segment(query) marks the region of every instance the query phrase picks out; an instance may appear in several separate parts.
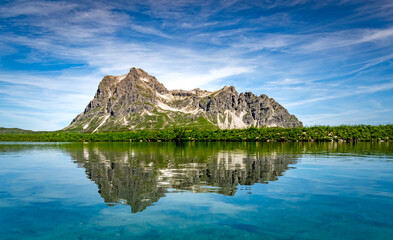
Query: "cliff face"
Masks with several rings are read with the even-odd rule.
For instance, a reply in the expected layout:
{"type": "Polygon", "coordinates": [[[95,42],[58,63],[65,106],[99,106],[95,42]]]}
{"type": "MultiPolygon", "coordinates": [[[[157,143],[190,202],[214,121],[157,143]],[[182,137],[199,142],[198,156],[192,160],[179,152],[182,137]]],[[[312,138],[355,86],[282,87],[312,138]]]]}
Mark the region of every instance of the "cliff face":
{"type": "Polygon", "coordinates": [[[226,87],[214,92],[196,89],[190,91],[180,90],[169,90],[153,76],[149,75],[141,69],[131,68],[128,74],[121,76],[105,76],[99,85],[94,99],[89,103],[84,112],[78,115],[65,130],[74,131],[96,132],[109,131],[121,131],[145,129],[161,129],[167,127],[214,128],[228,129],[266,126],[293,127],[303,126],[300,121],[272,98],[265,95],[257,96],[250,92],[238,94],[234,87],[226,87]]]}

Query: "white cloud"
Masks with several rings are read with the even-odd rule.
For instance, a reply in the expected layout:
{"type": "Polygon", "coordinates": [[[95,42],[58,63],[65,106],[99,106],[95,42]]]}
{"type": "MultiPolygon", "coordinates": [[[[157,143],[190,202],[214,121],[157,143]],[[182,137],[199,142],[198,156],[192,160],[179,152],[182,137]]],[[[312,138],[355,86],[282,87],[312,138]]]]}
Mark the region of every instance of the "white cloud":
{"type": "Polygon", "coordinates": [[[141,33],[150,35],[154,35],[166,38],[170,38],[172,37],[167,34],[166,34],[161,31],[157,30],[157,29],[145,26],[142,26],[134,24],[130,24],[130,28],[136,31],[141,33]]]}
{"type": "Polygon", "coordinates": [[[375,43],[386,40],[390,41],[393,37],[393,28],[386,28],[384,29],[355,29],[339,31],[330,33],[326,33],[310,34],[304,37],[306,43],[301,45],[299,48],[300,51],[314,52],[318,51],[322,51],[332,49],[337,49],[365,43],[373,42],[375,43]]]}
{"type": "Polygon", "coordinates": [[[289,78],[286,78],[278,80],[268,82],[269,85],[291,85],[302,84],[311,83],[311,81],[299,79],[289,78]]]}
{"type": "Polygon", "coordinates": [[[166,86],[170,89],[188,89],[188,90],[196,88],[204,87],[210,90],[219,90],[212,87],[216,87],[216,82],[223,79],[227,77],[239,75],[243,73],[247,73],[253,71],[252,67],[232,66],[223,66],[225,67],[209,69],[207,73],[197,74],[191,72],[187,73],[187,72],[179,74],[173,74],[161,73],[162,81],[166,83],[166,86]]]}
{"type": "MultiPolygon", "coordinates": [[[[393,81],[390,82],[381,84],[377,84],[368,86],[360,86],[354,87],[351,89],[343,89],[339,90],[335,89],[335,91],[339,93],[325,95],[320,97],[311,98],[294,102],[288,103],[287,102],[286,106],[290,107],[308,104],[316,102],[324,101],[334,99],[347,97],[362,94],[376,93],[377,92],[393,89],[393,81]]],[[[332,92],[334,91],[330,91],[328,92],[332,92]]]]}
{"type": "Polygon", "coordinates": [[[306,126],[321,125],[349,125],[364,124],[371,121],[377,124],[389,124],[389,121],[386,121],[386,119],[380,117],[384,114],[391,112],[391,110],[372,110],[368,109],[365,115],[365,109],[355,109],[357,110],[343,111],[338,111],[334,113],[313,114],[309,115],[299,114],[297,118],[301,119],[306,126]]]}
{"type": "Polygon", "coordinates": [[[66,12],[73,9],[77,7],[77,4],[60,1],[55,2],[43,1],[18,1],[15,3],[7,4],[0,8],[0,16],[8,18],[12,17],[16,17],[22,15],[45,16],[57,14],[60,12],[66,12]]]}

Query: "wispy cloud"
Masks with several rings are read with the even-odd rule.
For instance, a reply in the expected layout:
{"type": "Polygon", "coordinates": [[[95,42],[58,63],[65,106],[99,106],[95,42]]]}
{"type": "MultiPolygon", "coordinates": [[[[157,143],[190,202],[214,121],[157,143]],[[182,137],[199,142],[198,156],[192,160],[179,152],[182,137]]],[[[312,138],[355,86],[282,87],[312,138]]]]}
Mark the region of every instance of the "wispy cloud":
{"type": "Polygon", "coordinates": [[[166,38],[171,38],[170,35],[166,34],[161,31],[157,30],[157,29],[145,26],[142,26],[134,24],[130,24],[130,28],[136,31],[141,33],[150,35],[154,35],[166,38]]]}
{"type": "Polygon", "coordinates": [[[361,94],[376,93],[376,92],[385,91],[392,89],[393,89],[393,81],[392,81],[385,83],[376,85],[364,86],[358,86],[354,88],[350,89],[340,90],[335,90],[340,93],[326,95],[324,96],[313,98],[303,100],[290,103],[286,104],[286,106],[295,106],[304,105],[316,102],[323,101],[327,101],[333,99],[342,98],[361,94]]]}
{"type": "MultiPolygon", "coordinates": [[[[13,108],[19,108],[19,114],[4,115],[3,125],[8,122],[8,127],[16,117],[21,125],[24,112],[40,112],[50,121],[57,122],[51,125],[51,129],[63,128],[88,102],[88,96],[92,97],[101,78],[105,75],[123,75],[133,66],[140,67],[155,76],[171,89],[178,88],[192,89],[198,87],[214,90],[230,83],[243,90],[267,94],[278,99],[294,114],[306,116],[312,110],[314,115],[337,114],[337,109],[330,109],[329,101],[350,101],[347,97],[380,94],[380,99],[374,99],[379,103],[390,100],[393,87],[392,59],[393,55],[393,4],[389,1],[374,3],[367,1],[316,1],[301,0],[295,1],[139,1],[116,2],[96,1],[22,1],[16,0],[0,4],[0,19],[3,23],[0,27],[0,83],[2,87],[0,94],[0,111],[6,112],[13,108]]],[[[37,119],[34,129],[42,122],[37,115],[30,114],[28,118],[37,119]]],[[[349,113],[358,109],[346,109],[349,113]]],[[[353,108],[358,108],[353,99],[353,108]]]]}
{"type": "Polygon", "coordinates": [[[328,113],[308,115],[300,115],[305,122],[307,126],[320,125],[354,125],[363,123],[368,121],[372,121],[376,124],[387,124],[391,123],[385,118],[393,112],[390,110],[374,110],[368,111],[368,114],[364,114],[365,108],[360,110],[340,111],[333,113],[328,113]]]}
{"type": "Polygon", "coordinates": [[[312,52],[325,50],[332,49],[337,49],[345,47],[349,47],[365,43],[382,41],[387,40],[391,40],[393,36],[393,28],[388,28],[386,29],[361,29],[340,31],[332,33],[328,33],[312,35],[307,36],[308,40],[306,44],[303,44],[300,48],[301,51],[312,51],[312,52]]]}
{"type": "Polygon", "coordinates": [[[61,12],[66,12],[73,9],[77,7],[77,4],[65,2],[65,1],[52,2],[46,1],[18,1],[4,5],[0,9],[0,16],[8,18],[13,17],[22,16],[20,15],[41,16],[55,15],[61,12]]]}
{"type": "Polygon", "coordinates": [[[163,81],[165,82],[169,89],[190,89],[203,87],[209,90],[216,90],[210,87],[217,87],[217,85],[211,83],[213,83],[226,78],[226,77],[239,75],[245,73],[251,72],[254,70],[250,67],[240,66],[227,66],[225,67],[217,68],[208,70],[207,74],[204,72],[197,74],[166,74],[162,76],[163,81]]]}

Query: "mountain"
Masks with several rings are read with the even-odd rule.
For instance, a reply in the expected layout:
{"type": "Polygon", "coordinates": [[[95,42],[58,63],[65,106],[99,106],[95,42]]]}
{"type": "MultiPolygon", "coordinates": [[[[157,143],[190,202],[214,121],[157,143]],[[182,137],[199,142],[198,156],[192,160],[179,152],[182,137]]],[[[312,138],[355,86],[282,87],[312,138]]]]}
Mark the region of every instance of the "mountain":
{"type": "Polygon", "coordinates": [[[32,133],[35,131],[30,130],[26,130],[18,128],[8,128],[0,127],[0,134],[19,134],[32,133]]]}
{"type": "Polygon", "coordinates": [[[90,132],[123,131],[146,129],[160,129],[170,127],[179,127],[213,129],[219,128],[223,129],[246,128],[252,126],[259,127],[264,126],[275,127],[297,127],[303,124],[293,115],[289,114],[287,110],[273,99],[265,95],[257,96],[250,92],[238,93],[234,87],[225,87],[217,91],[212,92],[198,89],[188,91],[184,90],[169,90],[153,76],[150,75],[141,69],[131,68],[128,74],[120,76],[105,76],[100,83],[93,100],[88,104],[83,113],[79,114],[64,131],[90,132]]]}

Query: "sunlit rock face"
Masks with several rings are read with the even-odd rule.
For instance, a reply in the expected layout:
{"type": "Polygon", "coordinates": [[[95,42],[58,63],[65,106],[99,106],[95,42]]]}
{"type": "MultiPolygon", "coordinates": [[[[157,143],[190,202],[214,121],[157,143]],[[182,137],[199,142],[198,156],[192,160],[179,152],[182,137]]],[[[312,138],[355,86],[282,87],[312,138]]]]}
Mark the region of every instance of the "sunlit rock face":
{"type": "Polygon", "coordinates": [[[150,75],[141,69],[131,68],[129,73],[121,76],[105,76],[99,84],[97,92],[92,101],[88,104],[83,113],[79,114],[64,130],[71,131],[96,132],[111,131],[122,131],[144,129],[160,129],[168,127],[208,128],[213,129],[219,128],[224,129],[246,128],[252,126],[259,127],[263,126],[294,127],[303,126],[301,122],[293,115],[289,114],[287,110],[273,99],[263,94],[259,96],[249,92],[239,94],[233,86],[229,87],[225,86],[221,89],[213,92],[197,89],[188,91],[184,90],[169,90],[153,76],[150,75]]]}
{"type": "MultiPolygon", "coordinates": [[[[144,143],[135,145],[127,144],[102,143],[100,144],[84,144],[82,148],[71,149],[67,150],[72,157],[79,166],[85,168],[87,177],[96,183],[100,194],[108,205],[119,204],[125,204],[131,206],[131,213],[140,212],[159,200],[169,191],[188,191],[196,193],[204,193],[211,192],[233,196],[238,189],[239,185],[251,185],[257,183],[267,183],[271,181],[275,181],[288,169],[290,164],[296,164],[297,154],[283,155],[276,152],[266,151],[262,149],[226,150],[225,144],[213,144],[214,147],[207,148],[203,143],[188,143],[180,145],[173,143],[144,143]]],[[[236,146],[237,143],[230,143],[236,146]]]]}

